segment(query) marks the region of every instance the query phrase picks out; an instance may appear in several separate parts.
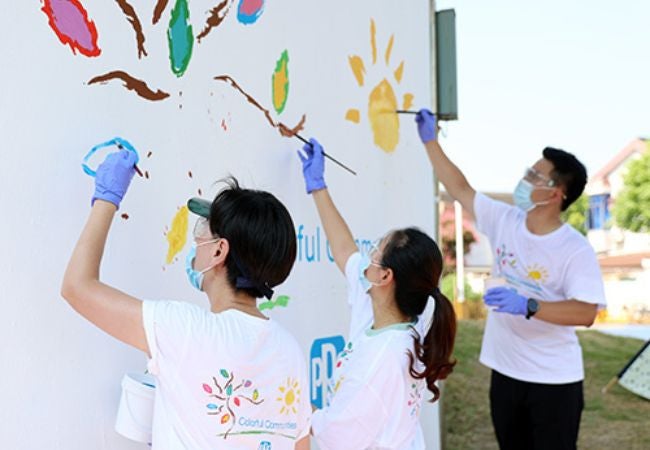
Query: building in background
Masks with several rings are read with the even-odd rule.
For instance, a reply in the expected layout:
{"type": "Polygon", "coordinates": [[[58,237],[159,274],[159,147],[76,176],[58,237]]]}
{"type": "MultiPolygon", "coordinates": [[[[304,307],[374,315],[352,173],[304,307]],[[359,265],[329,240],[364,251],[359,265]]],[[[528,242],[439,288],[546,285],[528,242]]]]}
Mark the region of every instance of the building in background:
{"type": "MultiPolygon", "coordinates": [[[[473,240],[464,256],[465,277],[472,290],[476,292],[483,292],[483,285],[485,278],[489,277],[493,260],[491,245],[487,237],[476,230],[475,218],[463,208],[462,213],[463,230],[465,235],[470,234],[473,240]]],[[[449,253],[453,246],[448,247],[445,241],[454,238],[455,213],[453,200],[446,191],[440,191],[439,214],[441,245],[445,259],[445,263],[451,272],[455,270],[451,265],[455,264],[455,257],[449,258],[449,253]]],[[[490,193],[484,194],[495,199],[509,204],[513,204],[512,193],[490,193]]]]}
{"type": "Polygon", "coordinates": [[[639,138],[632,141],[612,158],[606,165],[590,178],[586,191],[589,198],[588,224],[588,238],[598,255],[605,282],[605,287],[608,300],[608,319],[615,321],[629,321],[642,322],[650,321],[650,233],[636,233],[618,228],[611,215],[611,209],[624,186],[624,179],[629,162],[639,157],[645,152],[650,151],[650,139],[639,138]]]}

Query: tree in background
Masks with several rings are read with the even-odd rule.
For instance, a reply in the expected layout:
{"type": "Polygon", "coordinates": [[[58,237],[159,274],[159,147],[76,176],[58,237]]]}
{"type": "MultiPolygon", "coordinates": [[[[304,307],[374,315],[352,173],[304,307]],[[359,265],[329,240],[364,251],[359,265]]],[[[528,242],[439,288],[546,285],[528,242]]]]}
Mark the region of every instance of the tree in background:
{"type": "Polygon", "coordinates": [[[612,210],[616,222],[619,227],[635,232],[650,232],[650,151],[646,151],[639,159],[634,160],[629,163],[628,170],[623,179],[624,186],[618,195],[612,210]]]}
{"type": "Polygon", "coordinates": [[[571,204],[567,210],[563,212],[561,216],[563,221],[569,224],[582,234],[587,235],[587,217],[589,206],[589,200],[587,194],[582,194],[575,202],[571,204]]]}
{"type": "MultiPolygon", "coordinates": [[[[446,210],[441,214],[440,221],[440,230],[441,250],[444,260],[444,274],[455,272],[456,260],[455,216],[452,208],[446,210]]],[[[463,217],[463,255],[467,254],[472,243],[477,242],[477,236],[473,230],[471,222],[467,219],[463,217]]]]}

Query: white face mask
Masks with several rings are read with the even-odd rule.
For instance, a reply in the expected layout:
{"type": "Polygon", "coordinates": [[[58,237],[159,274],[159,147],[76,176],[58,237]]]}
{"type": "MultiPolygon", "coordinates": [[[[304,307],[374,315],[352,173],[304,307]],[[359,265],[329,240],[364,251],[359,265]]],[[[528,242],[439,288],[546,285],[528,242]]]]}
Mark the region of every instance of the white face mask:
{"type": "Polygon", "coordinates": [[[372,262],[368,253],[364,252],[361,255],[361,259],[359,265],[359,279],[365,292],[369,291],[371,287],[379,284],[378,282],[374,282],[368,279],[366,275],[366,270],[372,265],[380,267],[382,266],[372,262]]]}
{"type": "Polygon", "coordinates": [[[220,239],[219,238],[204,242],[199,244],[193,243],[187,256],[185,265],[186,273],[191,284],[195,288],[200,291],[203,291],[203,284],[205,273],[215,267],[216,264],[208,267],[200,271],[194,269],[194,262],[196,255],[196,250],[199,246],[216,242],[220,239]]]}

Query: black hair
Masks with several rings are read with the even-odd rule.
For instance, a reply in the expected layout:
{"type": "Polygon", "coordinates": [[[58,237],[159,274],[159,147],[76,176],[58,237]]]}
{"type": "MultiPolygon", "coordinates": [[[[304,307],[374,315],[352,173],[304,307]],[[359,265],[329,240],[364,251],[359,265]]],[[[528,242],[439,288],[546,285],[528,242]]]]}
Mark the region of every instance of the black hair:
{"type": "Polygon", "coordinates": [[[577,199],[582,195],[587,182],[587,171],[585,167],[574,155],[563,150],[550,147],[546,147],[543,151],[543,157],[552,163],[554,168],[551,173],[551,177],[558,184],[564,187],[565,193],[565,197],[562,204],[561,210],[564,211],[577,199]]]}
{"type": "Polygon", "coordinates": [[[220,180],[228,186],[218,193],[211,205],[209,223],[212,234],[227,239],[229,243],[229,253],[226,259],[227,278],[231,287],[237,291],[242,290],[256,298],[273,295],[271,288],[281,283],[288,277],[296,258],[296,240],[294,224],[286,207],[274,196],[268,192],[242,188],[233,176],[220,180]],[[251,283],[239,283],[243,278],[251,283]]]}
{"type": "Polygon", "coordinates": [[[430,327],[422,341],[416,331],[414,338],[414,349],[408,352],[410,363],[409,372],[415,379],[425,379],[429,390],[434,394],[430,402],[434,402],[441,396],[435,381],[445,379],[452,371],[456,361],[451,359],[456,335],[456,316],[451,302],[440,291],[438,287],[443,267],[442,255],[436,243],[427,234],[416,228],[406,228],[391,232],[387,237],[382,256],[382,265],[392,270],[395,283],[395,299],[398,307],[403,314],[414,319],[422,314],[430,297],[434,297],[435,309],[430,327]],[[416,369],[416,359],[425,367],[421,370],[416,369]]]}

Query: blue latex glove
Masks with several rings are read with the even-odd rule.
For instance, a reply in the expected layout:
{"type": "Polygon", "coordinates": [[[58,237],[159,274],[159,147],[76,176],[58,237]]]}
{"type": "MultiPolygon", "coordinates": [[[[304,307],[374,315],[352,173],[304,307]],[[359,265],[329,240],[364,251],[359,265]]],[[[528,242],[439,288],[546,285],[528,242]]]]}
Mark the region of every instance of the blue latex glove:
{"type": "Polygon", "coordinates": [[[126,150],[123,150],[109,154],[97,169],[95,180],[95,190],[91,204],[98,199],[104,200],[114,204],[119,210],[119,205],[128,188],[135,171],[135,164],[137,161],[137,155],[133,152],[126,150]]]}
{"type": "Polygon", "coordinates": [[[428,142],[433,141],[437,139],[437,133],[438,129],[437,120],[436,116],[428,109],[421,109],[416,115],[415,119],[418,127],[418,131],[421,141],[425,144],[428,142]]]}
{"type": "Polygon", "coordinates": [[[302,151],[297,152],[303,167],[303,174],[305,181],[307,194],[309,194],[316,190],[324,189],[327,187],[324,180],[324,152],[320,143],[315,139],[311,137],[310,143],[303,146],[302,151]]]}
{"type": "Polygon", "coordinates": [[[526,315],[528,310],[527,309],[528,299],[510,288],[504,287],[497,287],[488,289],[483,298],[486,305],[496,307],[495,312],[503,312],[515,315],[526,315]]]}

